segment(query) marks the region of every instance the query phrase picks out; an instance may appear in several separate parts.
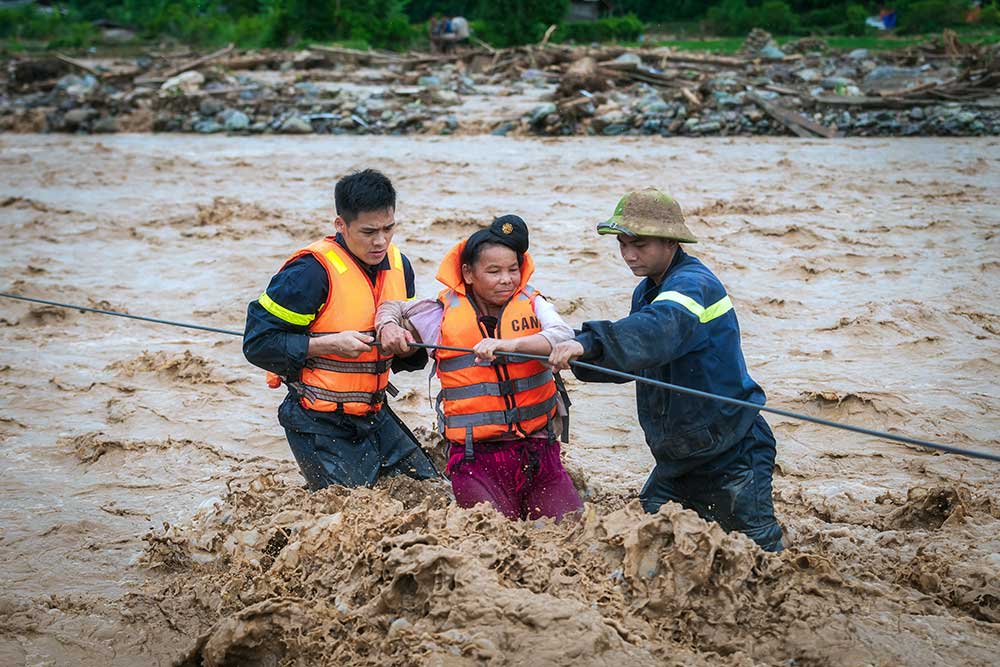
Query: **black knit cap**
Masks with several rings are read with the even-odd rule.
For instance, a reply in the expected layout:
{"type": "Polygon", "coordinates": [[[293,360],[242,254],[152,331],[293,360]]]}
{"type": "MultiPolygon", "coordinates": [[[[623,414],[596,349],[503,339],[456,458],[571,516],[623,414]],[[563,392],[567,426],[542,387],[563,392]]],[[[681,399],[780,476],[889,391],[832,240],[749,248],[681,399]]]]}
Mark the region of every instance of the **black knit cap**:
{"type": "Polygon", "coordinates": [[[471,235],[467,241],[464,254],[469,253],[474,253],[476,248],[484,243],[498,243],[514,250],[519,257],[525,253],[529,246],[528,228],[523,219],[516,215],[508,214],[495,219],[490,227],[479,230],[471,235]]]}

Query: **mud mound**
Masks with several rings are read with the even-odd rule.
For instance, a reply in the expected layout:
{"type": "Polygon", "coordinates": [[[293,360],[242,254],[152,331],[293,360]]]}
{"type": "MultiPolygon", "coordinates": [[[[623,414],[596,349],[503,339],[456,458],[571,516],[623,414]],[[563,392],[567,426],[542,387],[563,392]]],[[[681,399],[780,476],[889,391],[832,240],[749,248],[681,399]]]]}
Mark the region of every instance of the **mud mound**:
{"type": "Polygon", "coordinates": [[[254,204],[245,203],[235,199],[224,197],[215,197],[210,205],[198,205],[195,220],[196,226],[220,225],[236,219],[245,220],[263,220],[272,217],[272,213],[254,204]]]}
{"type": "Polygon", "coordinates": [[[115,362],[109,365],[106,369],[113,370],[126,377],[132,377],[141,373],[151,373],[172,380],[182,380],[191,384],[223,383],[227,381],[220,378],[212,362],[186,350],[182,353],[178,354],[161,351],[153,353],[145,351],[139,356],[129,360],[115,362]]]}
{"type": "Polygon", "coordinates": [[[769,207],[764,203],[748,198],[731,201],[720,200],[685,211],[689,216],[740,215],[769,216],[797,213],[817,212],[823,209],[817,205],[801,207],[782,205],[774,207],[769,207]]]}
{"type": "Polygon", "coordinates": [[[888,392],[861,392],[830,390],[811,390],[802,392],[792,403],[813,408],[818,416],[834,420],[859,422],[863,425],[880,424],[888,417],[903,417],[912,416],[906,410],[902,409],[905,402],[902,397],[888,392]]]}
{"type": "Polygon", "coordinates": [[[151,452],[157,450],[167,450],[194,449],[207,453],[210,457],[218,460],[229,459],[236,461],[244,461],[245,459],[233,456],[208,444],[185,439],[179,440],[168,438],[164,440],[131,440],[111,437],[101,432],[92,432],[84,434],[60,438],[59,443],[61,449],[71,451],[79,462],[87,464],[95,463],[107,455],[116,452],[151,452]]]}
{"type": "Polygon", "coordinates": [[[18,209],[31,209],[39,212],[65,214],[72,213],[72,210],[53,208],[42,202],[31,198],[15,196],[10,196],[0,201],[0,208],[12,207],[18,209]]]}
{"type": "Polygon", "coordinates": [[[464,218],[438,217],[429,223],[428,227],[432,230],[442,232],[448,232],[461,231],[470,232],[488,226],[490,221],[486,219],[464,218]]]}
{"type": "Polygon", "coordinates": [[[965,515],[965,506],[957,489],[945,486],[939,486],[929,489],[916,487],[909,490],[906,502],[885,517],[884,524],[885,529],[911,529],[916,528],[937,529],[946,523],[960,523],[965,515]]]}
{"type": "MultiPolygon", "coordinates": [[[[635,501],[612,512],[590,503],[580,522],[511,522],[485,506],[465,510],[450,504],[441,487],[409,480],[373,490],[331,488],[314,494],[266,475],[234,486],[226,498],[208,501],[187,526],[169,526],[148,536],[144,563],[164,573],[146,586],[173,623],[199,638],[179,659],[185,665],[288,664],[535,664],[539,665],[682,664],[699,665],[799,661],[809,664],[839,664],[844,644],[853,635],[848,614],[865,594],[844,578],[827,559],[807,554],[766,555],[742,535],[730,534],[671,503],[655,515],[646,515],[635,501]]],[[[876,647],[860,646],[850,650],[851,659],[875,660],[890,656],[876,647]]],[[[873,598],[866,605],[892,605],[873,598]]]]}

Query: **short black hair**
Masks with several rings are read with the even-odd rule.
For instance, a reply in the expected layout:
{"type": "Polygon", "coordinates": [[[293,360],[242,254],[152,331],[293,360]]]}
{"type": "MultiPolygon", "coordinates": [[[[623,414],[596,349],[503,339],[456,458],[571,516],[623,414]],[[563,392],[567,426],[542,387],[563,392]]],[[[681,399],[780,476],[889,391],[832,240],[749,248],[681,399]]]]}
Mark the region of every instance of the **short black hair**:
{"type": "Polygon", "coordinates": [[[337,214],[347,223],[353,222],[359,214],[364,212],[385,210],[390,208],[395,209],[396,201],[396,192],[389,178],[377,170],[371,169],[366,169],[341,178],[335,185],[335,202],[337,214]]]}

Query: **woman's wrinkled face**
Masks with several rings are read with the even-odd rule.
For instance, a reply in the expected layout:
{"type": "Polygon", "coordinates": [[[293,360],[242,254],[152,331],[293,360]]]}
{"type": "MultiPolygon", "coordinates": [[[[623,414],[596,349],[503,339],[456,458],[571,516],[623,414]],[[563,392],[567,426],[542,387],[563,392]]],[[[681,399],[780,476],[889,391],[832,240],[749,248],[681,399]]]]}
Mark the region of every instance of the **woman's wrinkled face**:
{"type": "Polygon", "coordinates": [[[511,299],[521,280],[521,272],[515,251],[503,245],[491,244],[481,250],[478,258],[472,265],[466,264],[462,266],[463,279],[470,287],[478,302],[502,308],[511,299]]]}

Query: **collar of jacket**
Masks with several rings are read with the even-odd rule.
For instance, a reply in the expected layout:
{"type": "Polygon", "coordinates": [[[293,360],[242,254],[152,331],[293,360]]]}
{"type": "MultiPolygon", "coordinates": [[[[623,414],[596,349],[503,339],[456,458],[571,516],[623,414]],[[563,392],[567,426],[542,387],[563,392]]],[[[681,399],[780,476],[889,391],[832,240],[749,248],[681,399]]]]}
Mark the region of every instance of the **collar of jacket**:
{"type": "MultiPolygon", "coordinates": [[[[440,265],[435,278],[445,286],[454,290],[459,294],[466,296],[466,285],[463,278],[461,262],[461,254],[467,241],[460,241],[447,252],[440,265]]],[[[521,274],[521,280],[514,294],[526,288],[534,272],[534,263],[530,254],[525,252],[520,266],[521,274]]]]}

